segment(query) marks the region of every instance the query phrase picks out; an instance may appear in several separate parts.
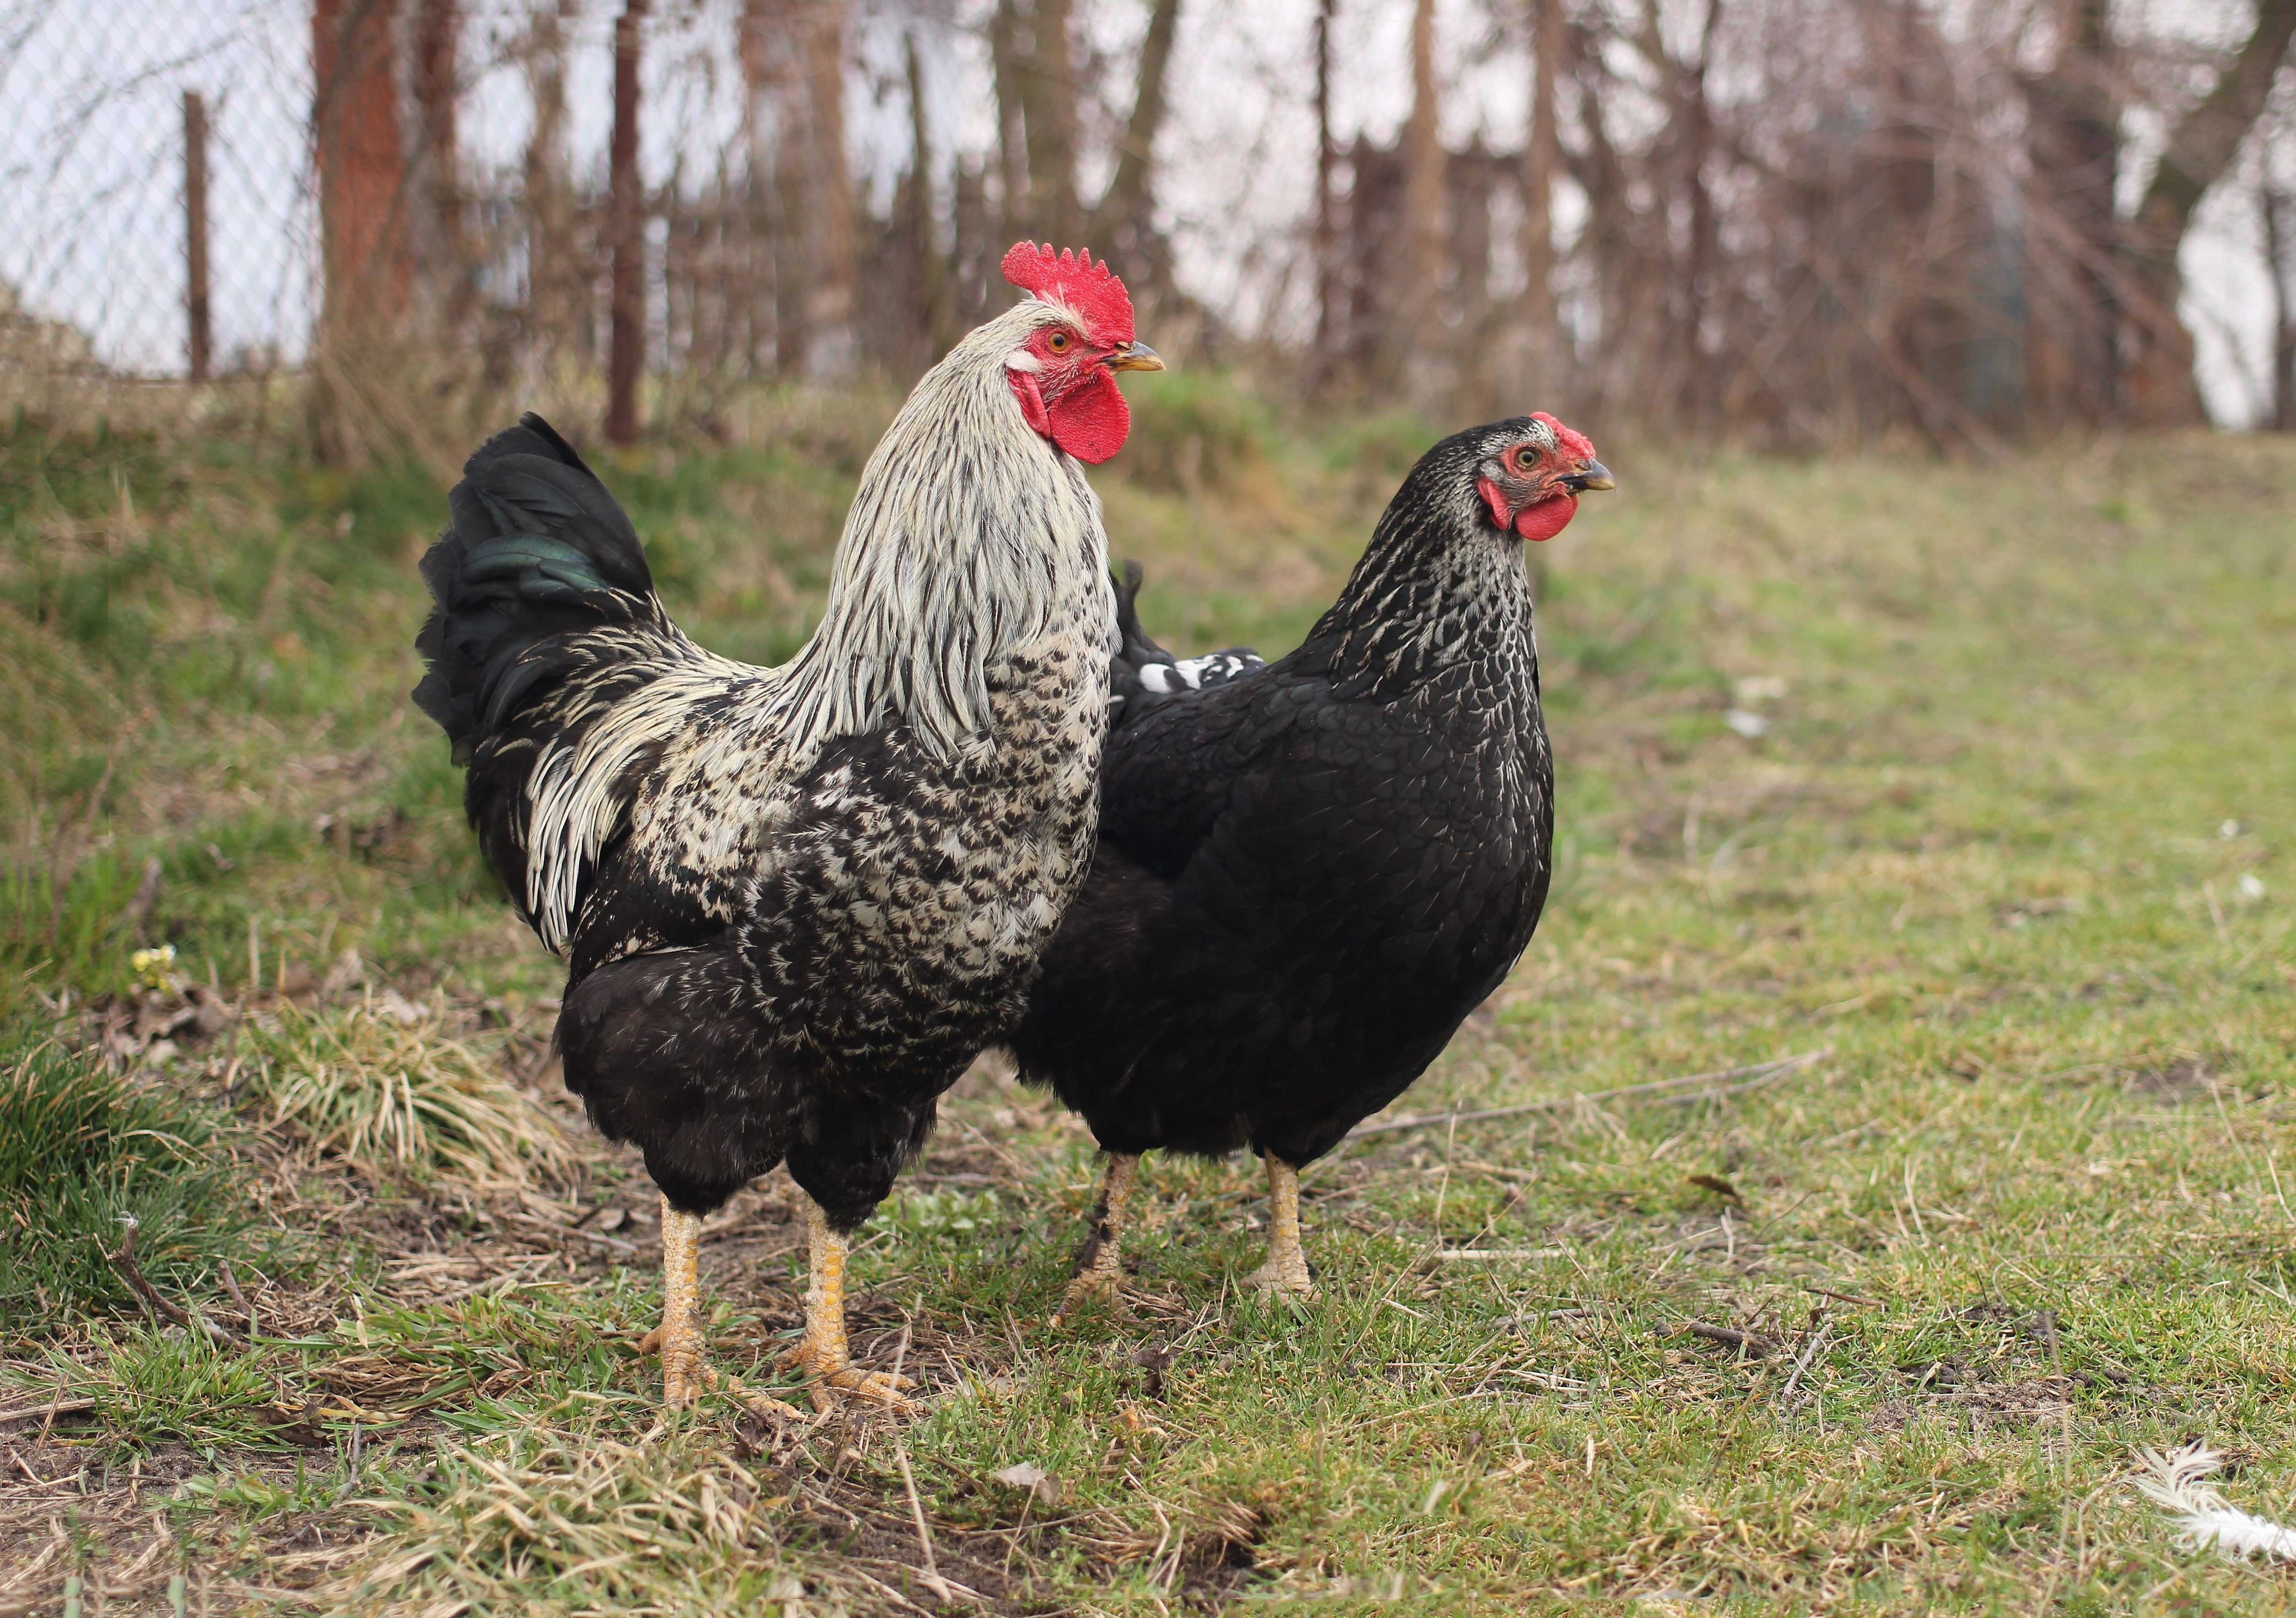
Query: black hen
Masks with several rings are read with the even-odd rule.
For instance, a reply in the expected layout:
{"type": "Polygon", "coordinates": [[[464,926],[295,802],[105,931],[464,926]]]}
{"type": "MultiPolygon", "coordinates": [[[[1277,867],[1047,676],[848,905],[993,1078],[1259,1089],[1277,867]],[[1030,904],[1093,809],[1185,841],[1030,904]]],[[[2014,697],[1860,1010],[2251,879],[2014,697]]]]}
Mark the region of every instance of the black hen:
{"type": "Polygon", "coordinates": [[[1050,1086],[1088,1121],[1110,1159],[1106,1187],[1070,1299],[1117,1286],[1119,1235],[1136,1155],[1158,1146],[1210,1155],[1250,1146],[1267,1161],[1273,1204],[1271,1254],[1253,1281],[1292,1292],[1310,1289],[1297,1221],[1297,1172],[1407,1088],[1510,970],[1532,934],[1549,884],[1553,773],[1539,703],[1531,594],[1520,541],[1560,532],[1582,490],[1613,487],[1586,439],[1542,415],[1463,431],[1430,449],[1402,484],[1342,594],[1298,651],[1270,665],[1239,652],[1178,662],[1146,638],[1126,592],[1111,690],[1122,697],[1104,754],[1099,838],[1093,868],[1048,952],[1013,1047],[1024,1079],[1050,1086]]]}

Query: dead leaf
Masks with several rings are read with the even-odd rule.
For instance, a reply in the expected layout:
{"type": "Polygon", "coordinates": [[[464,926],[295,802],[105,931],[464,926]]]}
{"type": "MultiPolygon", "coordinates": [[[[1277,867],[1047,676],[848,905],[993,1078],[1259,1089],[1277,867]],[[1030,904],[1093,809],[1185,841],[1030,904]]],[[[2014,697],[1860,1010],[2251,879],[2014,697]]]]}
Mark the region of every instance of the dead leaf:
{"type": "Polygon", "coordinates": [[[1009,1466],[991,1474],[992,1481],[1012,1487],[1029,1491],[1044,1505],[1050,1507],[1057,1504],[1062,1493],[1062,1485],[1057,1478],[1031,1464],[1023,1462],[1009,1466]]]}

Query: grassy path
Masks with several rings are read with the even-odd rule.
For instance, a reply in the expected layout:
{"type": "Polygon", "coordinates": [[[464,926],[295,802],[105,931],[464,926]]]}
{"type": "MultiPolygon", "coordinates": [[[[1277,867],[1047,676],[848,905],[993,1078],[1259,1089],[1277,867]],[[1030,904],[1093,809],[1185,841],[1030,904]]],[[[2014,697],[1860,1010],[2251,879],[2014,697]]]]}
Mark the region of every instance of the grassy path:
{"type": "MultiPolygon", "coordinates": [[[[573,1171],[489,1189],[418,1169],[363,1174],[266,1120],[263,1084],[225,1121],[257,1203],[253,1348],[152,1332],[120,1309],[5,1307],[0,1407],[70,1397],[85,1409],[0,1429],[0,1611],[51,1610],[68,1565],[113,1581],[113,1610],[161,1610],[170,1569],[216,1612],[297,1601],[386,1611],[937,1611],[926,1563],[998,1612],[1161,1614],[1245,1604],[1368,1611],[2279,1612],[2296,1606],[2296,1575],[2194,1556],[2125,1481],[2134,1448],[2202,1437],[2233,1457],[2220,1487],[2241,1507],[2296,1524],[2296,487],[2288,447],[2195,437],[1979,470],[1898,464],[1685,465],[1615,455],[1624,489],[1548,549],[1541,628],[1564,794],[1556,899],[1520,969],[1398,1113],[1558,1102],[1513,1117],[1367,1135],[1306,1177],[1314,1304],[1241,1295],[1263,1211],[1245,1164],[1148,1163],[1129,1316],[1046,1326],[1094,1179],[1088,1139],[1039,1099],[979,1070],[854,1264],[864,1353],[927,1384],[922,1417],[776,1427],[726,1405],[663,1424],[629,1344],[653,1307],[645,1185],[583,1136],[573,1171]],[[1785,1072],[1595,1101],[1571,1097],[1815,1051],[1785,1072]]],[[[398,711],[421,485],[276,489],[267,513],[217,471],[112,550],[91,538],[119,503],[86,467],[16,512],[1,629],[52,670],[12,731],[18,794],[87,845],[57,944],[45,899],[14,910],[18,1014],[126,984],[120,910],[147,857],[168,874],[150,916],[224,998],[244,995],[247,922],[315,978],[348,942],[411,999],[443,996],[417,1033],[530,1071],[550,975],[511,935],[455,827],[451,782],[398,711]],[[257,616],[324,669],[291,702],[171,627],[201,611],[257,616]],[[365,553],[280,562],[282,531],[326,532],[339,508],[388,530],[365,553]],[[94,569],[150,645],[134,655],[62,611],[94,569]],[[152,708],[82,833],[65,817],[141,701],[152,708]]],[[[1112,484],[1111,530],[1152,566],[1146,615],[1202,646],[1296,635],[1338,583],[1382,491],[1370,427],[1327,456],[1278,438],[1205,492],[1112,484]]],[[[685,613],[756,655],[770,602],[815,599],[820,547],[834,461],[750,458],[635,480],[685,613]],[[814,528],[745,542],[763,487],[814,528]]],[[[801,1237],[778,1175],[743,1197],[705,1248],[721,1365],[760,1384],[795,1314],[801,1237]]],[[[193,1244],[167,1285],[236,1320],[193,1244]]],[[[184,1033],[176,1088],[221,1080],[223,1050],[184,1033]]]]}

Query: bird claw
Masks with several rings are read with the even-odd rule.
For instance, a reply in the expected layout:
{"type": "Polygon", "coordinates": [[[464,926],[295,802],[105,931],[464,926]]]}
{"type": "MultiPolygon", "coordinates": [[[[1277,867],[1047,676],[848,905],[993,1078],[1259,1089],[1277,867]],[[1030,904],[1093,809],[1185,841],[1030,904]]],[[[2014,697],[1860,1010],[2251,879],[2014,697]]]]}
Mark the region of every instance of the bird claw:
{"type": "Polygon", "coordinates": [[[1288,1263],[1272,1254],[1264,1263],[1244,1278],[1245,1284],[1263,1294],[1272,1296],[1287,1295],[1312,1301],[1317,1294],[1304,1259],[1293,1256],[1288,1263]]]}
{"type": "Polygon", "coordinates": [[[916,1386],[913,1380],[906,1376],[896,1377],[888,1373],[865,1371],[849,1364],[824,1376],[813,1392],[817,1404],[823,1400],[824,1387],[833,1389],[849,1397],[892,1409],[905,1410],[914,1408],[914,1401],[905,1396],[901,1390],[916,1386]]]}
{"type": "Polygon", "coordinates": [[[785,1401],[750,1389],[738,1378],[727,1378],[724,1392],[750,1414],[765,1418],[803,1424],[807,1419],[803,1412],[785,1401]]]}
{"type": "Polygon", "coordinates": [[[663,1352],[664,1405],[672,1409],[688,1408],[698,1402],[704,1393],[716,1391],[720,1381],[717,1371],[708,1364],[698,1334],[692,1343],[672,1343],[663,1352]]]}
{"type": "Polygon", "coordinates": [[[1050,1325],[1057,1329],[1089,1306],[1096,1306],[1120,1318],[1129,1313],[1122,1291],[1119,1275],[1111,1270],[1094,1269],[1079,1272],[1070,1283],[1059,1309],[1051,1318],[1050,1325]]]}
{"type": "Polygon", "coordinates": [[[691,1408],[706,1393],[719,1389],[719,1374],[708,1363],[704,1340],[699,1327],[680,1331],[672,1331],[666,1321],[644,1334],[635,1347],[640,1357],[660,1353],[663,1363],[664,1407],[670,1409],[691,1408]]]}
{"type": "Polygon", "coordinates": [[[811,1384],[808,1390],[817,1409],[830,1409],[840,1396],[892,1409],[909,1409],[914,1404],[900,1391],[916,1386],[912,1378],[865,1370],[852,1363],[843,1350],[820,1345],[808,1337],[784,1352],[777,1363],[802,1370],[811,1384]]]}

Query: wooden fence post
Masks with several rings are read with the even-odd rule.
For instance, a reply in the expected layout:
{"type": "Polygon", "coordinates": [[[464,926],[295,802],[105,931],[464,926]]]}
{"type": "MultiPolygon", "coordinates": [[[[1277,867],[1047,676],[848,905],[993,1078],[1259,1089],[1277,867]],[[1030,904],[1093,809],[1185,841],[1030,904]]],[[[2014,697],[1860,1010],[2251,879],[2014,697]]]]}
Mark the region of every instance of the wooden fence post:
{"type": "Polygon", "coordinates": [[[211,360],[208,193],[208,121],[203,98],[198,92],[185,90],[182,97],[184,138],[188,351],[190,379],[193,384],[203,384],[209,380],[211,360]]]}

